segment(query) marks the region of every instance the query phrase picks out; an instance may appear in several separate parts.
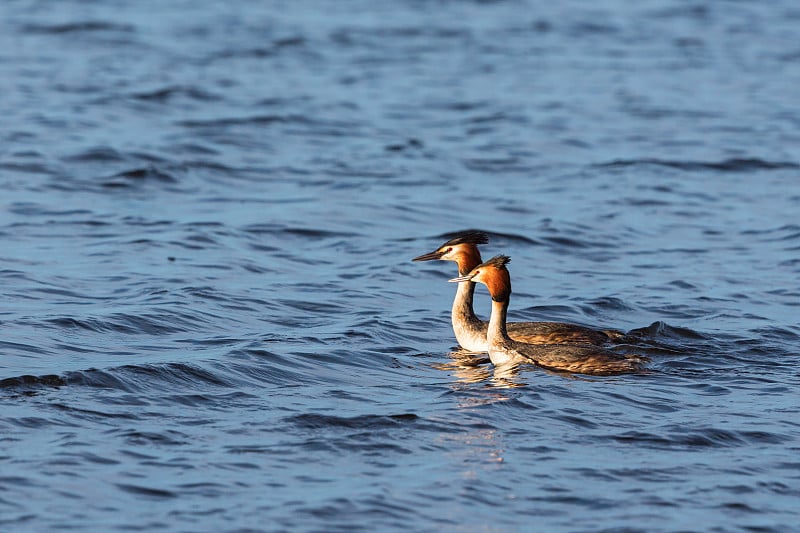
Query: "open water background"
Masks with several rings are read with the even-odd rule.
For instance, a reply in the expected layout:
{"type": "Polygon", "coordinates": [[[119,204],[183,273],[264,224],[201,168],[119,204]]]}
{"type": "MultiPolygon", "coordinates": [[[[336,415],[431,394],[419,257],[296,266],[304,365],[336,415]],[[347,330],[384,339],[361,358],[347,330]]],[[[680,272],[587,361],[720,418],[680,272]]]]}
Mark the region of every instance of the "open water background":
{"type": "MultiPolygon", "coordinates": [[[[797,532],[800,521],[800,96],[800,8],[795,1],[421,1],[66,1],[5,0],[0,9],[0,531],[715,531],[797,532]],[[450,354],[455,343],[449,325],[453,264],[412,264],[409,258],[434,249],[453,232],[471,227],[492,233],[484,255],[511,254],[512,319],[553,319],[639,331],[637,351],[653,358],[647,374],[573,379],[530,368],[498,376],[484,358],[450,354]]],[[[488,295],[478,289],[478,311],[488,314],[488,295]]]]}

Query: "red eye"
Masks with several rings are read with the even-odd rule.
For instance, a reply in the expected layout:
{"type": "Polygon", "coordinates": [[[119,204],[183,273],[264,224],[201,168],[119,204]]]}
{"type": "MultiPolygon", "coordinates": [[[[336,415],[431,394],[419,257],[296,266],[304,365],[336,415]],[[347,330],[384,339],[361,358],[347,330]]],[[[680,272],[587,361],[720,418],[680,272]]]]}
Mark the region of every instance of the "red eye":
{"type": "Polygon", "coordinates": [[[445,251],[444,253],[448,253],[452,251],[452,247],[448,247],[445,251]]]}

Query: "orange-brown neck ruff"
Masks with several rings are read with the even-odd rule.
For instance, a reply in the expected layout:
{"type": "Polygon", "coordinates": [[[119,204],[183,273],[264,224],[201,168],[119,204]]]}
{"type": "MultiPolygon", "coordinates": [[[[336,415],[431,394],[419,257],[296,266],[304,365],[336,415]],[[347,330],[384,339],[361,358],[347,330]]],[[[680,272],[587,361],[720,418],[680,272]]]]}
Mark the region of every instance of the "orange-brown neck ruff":
{"type": "Polygon", "coordinates": [[[508,300],[511,293],[511,287],[510,276],[508,272],[505,268],[491,268],[491,275],[485,276],[485,283],[493,300],[495,301],[502,302],[508,300]]]}
{"type": "Polygon", "coordinates": [[[459,275],[466,275],[474,268],[482,263],[481,255],[477,247],[473,245],[461,245],[456,256],[456,260],[458,267],[459,275]]]}

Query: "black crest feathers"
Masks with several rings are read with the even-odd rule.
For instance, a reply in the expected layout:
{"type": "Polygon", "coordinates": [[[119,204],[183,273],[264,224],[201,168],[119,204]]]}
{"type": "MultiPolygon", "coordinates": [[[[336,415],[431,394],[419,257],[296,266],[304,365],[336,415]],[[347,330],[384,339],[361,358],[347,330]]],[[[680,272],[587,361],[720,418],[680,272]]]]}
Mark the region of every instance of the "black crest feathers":
{"type": "Polygon", "coordinates": [[[451,246],[461,244],[472,244],[474,245],[487,244],[489,239],[488,235],[484,232],[469,231],[458,234],[453,238],[442,245],[443,246],[451,246]]]}
{"type": "Polygon", "coordinates": [[[503,255],[497,255],[486,261],[481,266],[493,266],[499,268],[504,268],[511,260],[509,256],[503,255]]]}

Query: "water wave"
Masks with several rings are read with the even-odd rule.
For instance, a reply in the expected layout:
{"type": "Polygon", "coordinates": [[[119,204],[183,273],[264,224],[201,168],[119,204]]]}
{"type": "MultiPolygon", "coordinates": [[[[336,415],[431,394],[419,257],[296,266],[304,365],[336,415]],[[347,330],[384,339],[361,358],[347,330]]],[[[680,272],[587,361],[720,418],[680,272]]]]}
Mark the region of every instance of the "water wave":
{"type": "Polygon", "coordinates": [[[598,167],[616,168],[636,166],[662,166],[687,171],[705,171],[710,170],[724,172],[748,172],[762,170],[800,169],[800,164],[792,161],[772,161],[755,158],[735,158],[710,162],[696,161],[666,160],[660,159],[645,158],[628,160],[620,159],[609,162],[597,164],[598,167]]]}

